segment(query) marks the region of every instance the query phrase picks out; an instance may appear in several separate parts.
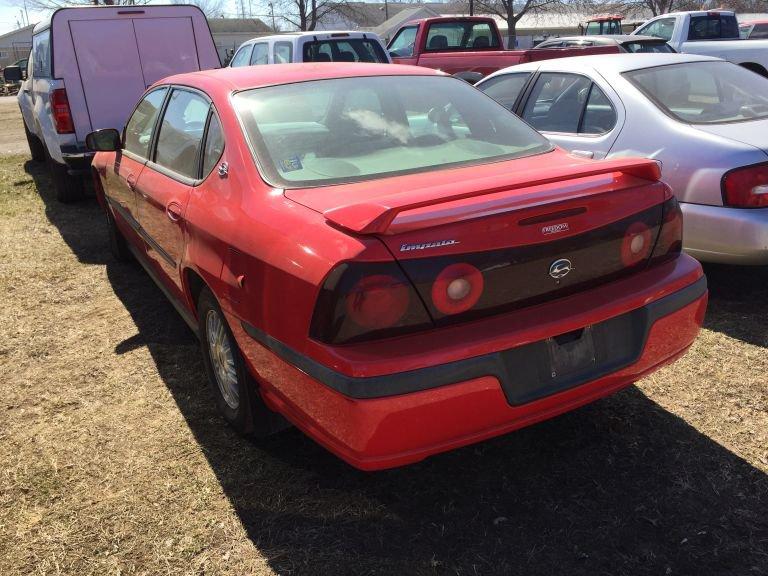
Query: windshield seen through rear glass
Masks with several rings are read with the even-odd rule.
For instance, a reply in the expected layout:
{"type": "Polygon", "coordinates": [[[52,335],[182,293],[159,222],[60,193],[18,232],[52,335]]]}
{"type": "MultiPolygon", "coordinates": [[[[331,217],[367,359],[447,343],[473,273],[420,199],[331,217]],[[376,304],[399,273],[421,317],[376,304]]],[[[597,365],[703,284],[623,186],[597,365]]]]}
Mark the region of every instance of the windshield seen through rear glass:
{"type": "Polygon", "coordinates": [[[374,40],[361,38],[348,38],[344,39],[319,40],[305,43],[303,47],[303,62],[357,62],[384,63],[388,62],[386,55],[380,44],[374,40]]]}
{"type": "Polygon", "coordinates": [[[638,70],[624,73],[625,77],[667,114],[685,123],[713,124],[755,120],[768,117],[768,79],[737,65],[726,62],[690,62],[638,70]]]}
{"type": "Polygon", "coordinates": [[[234,95],[234,104],[252,149],[267,179],[271,184],[294,188],[356,181],[454,166],[485,163],[540,153],[551,149],[550,143],[513,114],[463,81],[448,77],[385,76],[322,80],[253,89],[234,95]]]}

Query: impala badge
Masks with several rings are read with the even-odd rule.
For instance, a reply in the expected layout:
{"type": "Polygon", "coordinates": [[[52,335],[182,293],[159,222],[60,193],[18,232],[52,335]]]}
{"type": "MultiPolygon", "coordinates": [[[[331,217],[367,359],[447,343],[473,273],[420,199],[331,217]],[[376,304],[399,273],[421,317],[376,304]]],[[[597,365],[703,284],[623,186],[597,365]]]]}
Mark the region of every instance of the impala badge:
{"type": "Polygon", "coordinates": [[[454,245],[461,243],[458,241],[453,239],[449,239],[416,244],[410,244],[406,243],[401,245],[400,250],[401,252],[405,252],[415,250],[422,250],[431,248],[435,248],[454,245]]]}
{"type": "Polygon", "coordinates": [[[549,269],[549,274],[553,279],[559,280],[563,278],[570,273],[573,268],[570,260],[566,259],[558,259],[552,263],[549,269]]]}

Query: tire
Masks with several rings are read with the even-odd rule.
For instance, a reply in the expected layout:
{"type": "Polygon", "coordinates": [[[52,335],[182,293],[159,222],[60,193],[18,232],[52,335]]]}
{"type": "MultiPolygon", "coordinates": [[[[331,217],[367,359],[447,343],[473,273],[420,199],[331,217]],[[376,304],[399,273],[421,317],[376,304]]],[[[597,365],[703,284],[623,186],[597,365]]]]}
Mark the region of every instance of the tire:
{"type": "Polygon", "coordinates": [[[25,122],[22,120],[24,124],[24,129],[31,155],[32,160],[38,162],[42,162],[46,160],[46,151],[40,139],[35,135],[31,133],[27,127],[25,122]]]}
{"type": "Polygon", "coordinates": [[[198,300],[198,316],[201,350],[206,373],[217,402],[219,410],[229,424],[240,434],[260,438],[268,436],[287,427],[287,422],[278,414],[267,408],[260,396],[257,383],[251,375],[244,361],[230,329],[216,299],[208,288],[203,288],[198,300]],[[227,368],[217,371],[216,366],[227,368]]]}
{"type": "Polygon", "coordinates": [[[113,216],[108,208],[104,209],[108,235],[110,252],[116,261],[121,262],[126,262],[131,261],[133,257],[131,252],[128,247],[127,241],[117,226],[113,216]]]}
{"type": "Polygon", "coordinates": [[[68,174],[68,168],[65,164],[60,164],[47,155],[47,161],[55,193],[56,199],[62,203],[73,203],[83,198],[84,194],[84,183],[81,177],[77,176],[72,176],[68,174]]]}

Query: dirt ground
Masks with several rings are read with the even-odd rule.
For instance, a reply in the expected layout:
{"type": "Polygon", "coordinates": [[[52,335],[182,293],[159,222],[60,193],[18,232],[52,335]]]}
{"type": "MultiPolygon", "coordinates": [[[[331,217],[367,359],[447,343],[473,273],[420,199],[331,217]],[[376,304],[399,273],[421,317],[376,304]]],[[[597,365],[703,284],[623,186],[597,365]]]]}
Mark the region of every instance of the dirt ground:
{"type": "Polygon", "coordinates": [[[494,440],[429,459],[417,465],[372,475],[355,471],[294,430],[260,443],[243,440],[222,424],[206,385],[195,339],[152,282],[137,265],[115,263],[109,256],[102,217],[93,198],[69,207],[55,203],[45,168],[20,155],[0,157],[0,544],[0,575],[268,575],[434,575],[705,575],[754,576],[768,574],[768,268],[707,267],[712,297],[704,331],[686,357],[625,391],[564,416],[494,440]]]}
{"type": "Polygon", "coordinates": [[[20,117],[18,102],[16,96],[2,96],[0,99],[0,155],[19,154],[23,154],[28,153],[27,143],[25,137],[23,126],[20,117]]]}

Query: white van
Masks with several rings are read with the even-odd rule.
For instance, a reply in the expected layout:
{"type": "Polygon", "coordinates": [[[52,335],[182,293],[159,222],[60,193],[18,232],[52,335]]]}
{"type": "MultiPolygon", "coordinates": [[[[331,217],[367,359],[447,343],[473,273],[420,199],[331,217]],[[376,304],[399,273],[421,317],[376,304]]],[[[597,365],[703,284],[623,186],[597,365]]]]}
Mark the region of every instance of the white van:
{"type": "Polygon", "coordinates": [[[379,36],[370,32],[338,31],[321,32],[320,31],[291,33],[254,38],[243,43],[231,59],[229,66],[234,67],[271,64],[311,62],[349,62],[392,63],[388,53],[379,36]]]}
{"type": "Polygon", "coordinates": [[[27,75],[18,96],[33,160],[48,161],[58,200],[65,202],[73,201],[82,196],[82,177],[88,173],[92,153],[87,152],[84,144],[87,133],[103,128],[122,127],[146,88],[158,80],[173,74],[221,67],[206,18],[199,8],[189,5],[169,6],[122,6],[63,8],[55,11],[50,19],[35,26],[33,30],[33,46],[28,62],[27,75]]]}

